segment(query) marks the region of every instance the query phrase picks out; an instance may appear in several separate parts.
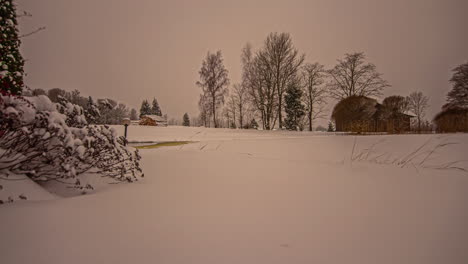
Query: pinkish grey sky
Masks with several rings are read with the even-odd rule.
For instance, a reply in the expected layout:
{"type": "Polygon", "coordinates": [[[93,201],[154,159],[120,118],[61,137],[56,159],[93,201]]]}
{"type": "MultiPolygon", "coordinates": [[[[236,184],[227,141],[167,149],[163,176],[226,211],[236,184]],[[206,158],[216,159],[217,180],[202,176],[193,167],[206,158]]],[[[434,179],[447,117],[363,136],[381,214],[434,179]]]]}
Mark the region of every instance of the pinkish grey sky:
{"type": "Polygon", "coordinates": [[[310,0],[306,1],[240,0],[236,1],[216,0],[185,1],[129,0],[18,0],[19,9],[33,13],[33,17],[20,19],[23,34],[40,26],[47,26],[46,30],[23,40],[23,53],[26,59],[27,83],[33,88],[47,89],[57,87],[67,90],[79,89],[84,95],[113,98],[138,109],[142,99],[157,97],[164,113],[172,117],[181,118],[184,112],[194,115],[198,114],[197,103],[200,90],[195,84],[198,79],[198,71],[207,52],[222,50],[232,84],[240,81],[240,50],[248,41],[257,49],[270,32],[288,32],[292,35],[295,46],[306,55],[306,62],[319,62],[330,68],[344,53],[363,51],[392,86],[385,91],[384,96],[398,94],[406,96],[412,91],[419,90],[430,96],[431,109],[428,114],[429,119],[440,109],[450,88],[448,81],[451,69],[468,60],[467,10],[468,0],[366,0],[340,1],[310,0]]]}

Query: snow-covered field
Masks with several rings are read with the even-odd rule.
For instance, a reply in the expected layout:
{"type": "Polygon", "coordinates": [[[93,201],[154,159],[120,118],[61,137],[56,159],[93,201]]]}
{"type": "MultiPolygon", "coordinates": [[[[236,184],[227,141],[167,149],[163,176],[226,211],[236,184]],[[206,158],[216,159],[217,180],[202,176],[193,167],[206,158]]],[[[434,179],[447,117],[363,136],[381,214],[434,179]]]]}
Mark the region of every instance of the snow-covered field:
{"type": "MultiPolygon", "coordinates": [[[[70,198],[47,197],[50,200],[21,202],[0,206],[0,263],[140,263],[176,264],[181,263],[213,264],[228,263],[300,263],[411,264],[468,263],[468,134],[438,135],[344,136],[321,133],[214,129],[175,127],[162,128],[130,126],[129,141],[195,141],[187,145],[141,150],[145,180],[132,184],[120,184],[93,194],[70,198]]],[[[122,135],[123,128],[117,127],[122,135]]]]}

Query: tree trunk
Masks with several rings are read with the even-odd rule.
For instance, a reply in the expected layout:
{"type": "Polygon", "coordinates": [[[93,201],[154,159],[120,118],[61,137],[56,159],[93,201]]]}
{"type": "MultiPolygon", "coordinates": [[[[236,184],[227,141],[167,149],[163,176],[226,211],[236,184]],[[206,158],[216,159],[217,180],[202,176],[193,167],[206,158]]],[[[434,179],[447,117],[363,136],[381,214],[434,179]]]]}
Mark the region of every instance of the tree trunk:
{"type": "Polygon", "coordinates": [[[264,130],[266,127],[265,117],[264,110],[261,110],[261,115],[263,128],[264,130]]]}
{"type": "Polygon", "coordinates": [[[215,107],[216,103],[215,100],[215,96],[211,96],[213,97],[212,100],[212,111],[213,117],[214,127],[216,128],[218,127],[216,122],[215,107]]]}
{"type": "Polygon", "coordinates": [[[421,121],[419,116],[418,118],[418,132],[420,135],[421,131],[421,121]]]}
{"type": "Polygon", "coordinates": [[[240,114],[239,112],[240,117],[239,115],[240,129],[244,128],[243,127],[243,118],[242,113],[243,115],[242,110],[242,106],[239,107],[239,110],[240,114]]]}
{"type": "Polygon", "coordinates": [[[312,111],[309,111],[308,115],[309,119],[309,131],[312,131],[313,127],[312,129],[312,111]]]}
{"type": "Polygon", "coordinates": [[[278,110],[279,126],[280,131],[282,128],[282,99],[281,97],[283,96],[279,95],[279,103],[278,110]]]}
{"type": "Polygon", "coordinates": [[[234,128],[238,128],[236,126],[236,118],[235,111],[233,111],[233,118],[234,128]]]}

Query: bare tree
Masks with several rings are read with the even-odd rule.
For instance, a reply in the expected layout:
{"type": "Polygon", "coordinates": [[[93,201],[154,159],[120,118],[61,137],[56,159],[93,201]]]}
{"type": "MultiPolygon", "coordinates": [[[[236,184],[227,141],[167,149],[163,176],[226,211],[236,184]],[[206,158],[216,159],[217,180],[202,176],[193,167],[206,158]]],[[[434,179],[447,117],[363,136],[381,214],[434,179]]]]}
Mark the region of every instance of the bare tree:
{"type": "Polygon", "coordinates": [[[272,73],[274,77],[274,87],[277,94],[277,112],[279,124],[279,127],[282,128],[283,122],[282,114],[283,104],[283,96],[288,86],[298,71],[304,60],[305,55],[300,55],[297,49],[293,45],[291,37],[288,33],[270,33],[270,34],[265,41],[263,51],[259,55],[264,63],[266,63],[266,70],[272,73]]]}
{"type": "MultiPolygon", "coordinates": [[[[267,98],[269,93],[270,94],[274,95],[274,87],[265,86],[265,83],[261,75],[260,62],[257,56],[253,54],[252,46],[248,42],[242,50],[241,56],[242,68],[242,85],[246,88],[249,101],[250,105],[255,109],[255,112],[260,112],[262,123],[264,129],[270,129],[269,120],[270,120],[269,116],[266,112],[272,112],[267,110],[268,109],[273,110],[272,104],[269,104],[267,98]]],[[[273,103],[273,100],[270,102],[273,103]]]]}
{"type": "Polygon", "coordinates": [[[252,104],[260,113],[262,121],[263,128],[269,130],[274,127],[276,120],[276,115],[277,95],[275,89],[275,78],[274,74],[271,70],[267,57],[263,53],[265,51],[260,51],[253,57],[251,57],[250,61],[247,65],[247,67],[243,67],[244,73],[247,77],[246,82],[249,97],[252,104]]]}
{"type": "Polygon", "coordinates": [[[210,118],[209,105],[207,100],[206,99],[204,94],[201,94],[199,100],[198,107],[199,105],[200,114],[200,118],[199,116],[201,123],[206,127],[210,127],[210,118]]]}
{"type": "Polygon", "coordinates": [[[324,107],[326,102],[327,92],[325,86],[323,85],[325,81],[326,73],[324,66],[318,63],[312,64],[307,64],[303,66],[302,73],[302,79],[304,92],[303,99],[305,106],[306,113],[308,120],[309,127],[309,131],[313,131],[313,121],[319,118],[324,117],[324,107]]]}
{"type": "Polygon", "coordinates": [[[247,93],[247,89],[245,85],[241,84],[234,84],[233,88],[233,92],[232,96],[234,97],[233,99],[235,102],[237,112],[238,110],[239,117],[238,115],[239,123],[239,128],[243,128],[244,124],[243,123],[246,109],[247,99],[248,94],[247,93]]]}
{"type": "Polygon", "coordinates": [[[336,99],[341,100],[351,96],[380,96],[383,89],[390,86],[387,81],[382,78],[382,74],[378,73],[374,64],[365,62],[365,57],[364,53],[353,53],[351,54],[345,54],[345,58],[342,60],[338,60],[338,64],[332,69],[328,71],[331,80],[328,85],[330,95],[336,99]]]}
{"type": "Polygon", "coordinates": [[[217,51],[216,54],[211,54],[209,51],[206,57],[199,72],[200,77],[200,81],[197,82],[197,85],[201,87],[206,100],[209,102],[210,107],[210,111],[213,117],[214,126],[217,127],[216,110],[220,105],[224,104],[224,98],[227,92],[228,92],[227,87],[229,84],[228,72],[225,68],[223,62],[221,51],[217,51]]]}
{"type": "Polygon", "coordinates": [[[227,105],[227,111],[229,116],[232,117],[232,122],[228,122],[228,128],[232,127],[233,128],[237,128],[236,119],[236,115],[238,103],[238,99],[236,95],[235,94],[231,94],[229,97],[229,99],[227,105]]]}
{"type": "Polygon", "coordinates": [[[425,112],[428,106],[429,106],[428,101],[428,97],[422,94],[424,93],[421,92],[413,92],[407,97],[408,107],[409,111],[413,112],[417,119],[418,129],[419,134],[421,131],[421,122],[425,115],[425,112]]]}

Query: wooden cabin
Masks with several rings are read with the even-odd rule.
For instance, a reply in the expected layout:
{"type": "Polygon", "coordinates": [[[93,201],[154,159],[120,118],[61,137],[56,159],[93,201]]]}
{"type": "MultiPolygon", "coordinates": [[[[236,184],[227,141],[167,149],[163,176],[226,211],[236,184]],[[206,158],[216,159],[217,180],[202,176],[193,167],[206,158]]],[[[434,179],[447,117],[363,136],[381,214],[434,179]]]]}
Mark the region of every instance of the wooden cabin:
{"type": "Polygon", "coordinates": [[[144,115],[140,117],[139,125],[146,126],[158,126],[167,127],[167,120],[160,116],[154,115],[144,115]]]}
{"type": "Polygon", "coordinates": [[[403,113],[395,112],[389,112],[380,104],[374,99],[363,96],[352,96],[340,101],[334,108],[332,116],[335,122],[336,131],[343,132],[372,133],[403,133],[411,131],[411,119],[413,116],[403,113]]]}

